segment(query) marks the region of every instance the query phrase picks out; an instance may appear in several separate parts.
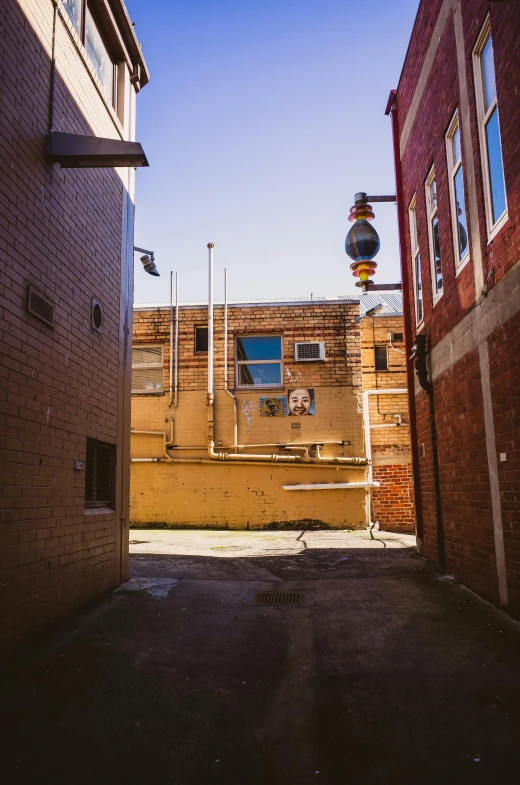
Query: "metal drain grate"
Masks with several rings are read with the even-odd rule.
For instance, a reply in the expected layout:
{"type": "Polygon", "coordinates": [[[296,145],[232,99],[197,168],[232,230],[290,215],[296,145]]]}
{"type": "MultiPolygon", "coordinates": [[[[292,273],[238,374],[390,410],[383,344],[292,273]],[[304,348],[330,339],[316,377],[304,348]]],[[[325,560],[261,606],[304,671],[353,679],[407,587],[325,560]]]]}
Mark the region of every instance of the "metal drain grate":
{"type": "Polygon", "coordinates": [[[255,594],[252,604],[255,605],[299,605],[301,602],[301,592],[294,591],[292,592],[278,592],[262,591],[255,594]]]}

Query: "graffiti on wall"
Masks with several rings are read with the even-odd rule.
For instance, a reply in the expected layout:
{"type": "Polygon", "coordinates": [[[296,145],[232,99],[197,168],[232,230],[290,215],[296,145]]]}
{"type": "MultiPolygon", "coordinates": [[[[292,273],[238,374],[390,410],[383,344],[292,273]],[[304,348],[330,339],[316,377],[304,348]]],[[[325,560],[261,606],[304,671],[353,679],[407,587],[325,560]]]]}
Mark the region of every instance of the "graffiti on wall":
{"type": "Polygon", "coordinates": [[[301,416],[314,415],[315,411],[314,389],[301,387],[288,391],[288,400],[289,416],[301,416]]]}
{"type": "Polygon", "coordinates": [[[287,400],[286,396],[260,396],[260,416],[268,417],[281,417],[286,416],[287,410],[287,400]]]}

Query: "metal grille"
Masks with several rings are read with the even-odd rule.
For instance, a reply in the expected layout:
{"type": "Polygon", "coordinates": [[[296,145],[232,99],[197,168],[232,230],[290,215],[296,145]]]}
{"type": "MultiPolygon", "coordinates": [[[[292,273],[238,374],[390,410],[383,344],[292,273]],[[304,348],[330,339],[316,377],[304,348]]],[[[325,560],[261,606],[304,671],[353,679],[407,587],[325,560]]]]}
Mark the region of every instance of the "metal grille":
{"type": "Polygon", "coordinates": [[[324,354],[322,342],[299,343],[301,342],[295,344],[295,360],[299,361],[308,360],[318,360],[323,359],[324,354]]]}
{"type": "Polygon", "coordinates": [[[45,298],[45,296],[35,290],[33,287],[29,286],[28,291],[28,311],[33,315],[51,327],[54,327],[54,306],[52,302],[45,298]]]}
{"type": "Polygon", "coordinates": [[[85,506],[90,507],[112,507],[114,502],[115,456],[115,446],[87,439],[85,491],[85,506]]]}
{"type": "Polygon", "coordinates": [[[257,592],[254,597],[252,605],[299,605],[301,602],[301,592],[294,591],[292,592],[276,592],[265,591],[261,592],[257,592]]]}

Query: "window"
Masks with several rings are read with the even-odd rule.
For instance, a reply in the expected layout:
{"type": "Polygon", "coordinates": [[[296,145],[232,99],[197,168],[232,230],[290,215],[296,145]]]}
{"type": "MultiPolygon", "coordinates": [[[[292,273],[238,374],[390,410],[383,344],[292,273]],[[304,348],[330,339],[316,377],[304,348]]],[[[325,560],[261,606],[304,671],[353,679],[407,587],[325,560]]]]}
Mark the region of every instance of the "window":
{"type": "Polygon", "coordinates": [[[244,336],[236,338],[236,387],[281,387],[283,382],[282,367],[282,336],[244,336]]]}
{"type": "Polygon", "coordinates": [[[418,239],[416,205],[416,199],[415,194],[409,207],[410,244],[411,246],[412,270],[416,323],[418,326],[423,320],[424,315],[423,308],[422,279],[421,276],[421,260],[418,239]]]}
{"type": "Polygon", "coordinates": [[[435,304],[442,295],[443,291],[443,280],[438,219],[437,190],[434,167],[432,167],[426,182],[426,201],[430,255],[433,296],[433,304],[435,304]]]}
{"type": "Polygon", "coordinates": [[[116,107],[116,71],[114,62],[110,55],[102,34],[91,13],[90,4],[84,0],[62,0],[66,11],[77,33],[85,47],[88,57],[93,66],[97,76],[103,87],[112,105],[116,107]]]}
{"type": "Polygon", "coordinates": [[[163,346],[138,346],[132,348],[132,394],[145,394],[162,393],[164,389],[163,382],[163,346]]]}
{"type": "Polygon", "coordinates": [[[85,507],[114,507],[116,453],[115,446],[91,439],[87,439],[85,485],[85,507]]]}
{"type": "Polygon", "coordinates": [[[377,345],[374,347],[375,359],[375,371],[388,371],[388,363],[387,348],[386,344],[384,345],[377,345]]]}
{"type": "Polygon", "coordinates": [[[487,229],[490,236],[498,230],[507,216],[507,208],[499,126],[492,42],[490,30],[490,23],[488,17],[473,52],[476,89],[477,111],[483,174],[487,229]]]}
{"type": "Polygon", "coordinates": [[[465,206],[460,131],[456,112],[446,136],[446,144],[450,194],[453,238],[454,242],[455,265],[457,273],[469,259],[469,249],[466,212],[465,206]]]}
{"type": "Polygon", "coordinates": [[[194,349],[196,353],[201,352],[208,352],[208,326],[195,326],[195,332],[194,349]]]}

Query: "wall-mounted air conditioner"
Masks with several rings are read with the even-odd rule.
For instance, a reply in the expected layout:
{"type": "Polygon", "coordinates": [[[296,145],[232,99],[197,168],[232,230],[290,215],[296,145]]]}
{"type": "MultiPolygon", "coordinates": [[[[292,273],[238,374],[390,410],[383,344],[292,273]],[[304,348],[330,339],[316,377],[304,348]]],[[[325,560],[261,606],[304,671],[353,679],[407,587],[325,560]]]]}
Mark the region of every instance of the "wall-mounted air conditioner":
{"type": "Polygon", "coordinates": [[[300,362],[304,361],[308,362],[325,361],[325,342],[321,341],[317,342],[295,342],[295,361],[300,362]]]}

